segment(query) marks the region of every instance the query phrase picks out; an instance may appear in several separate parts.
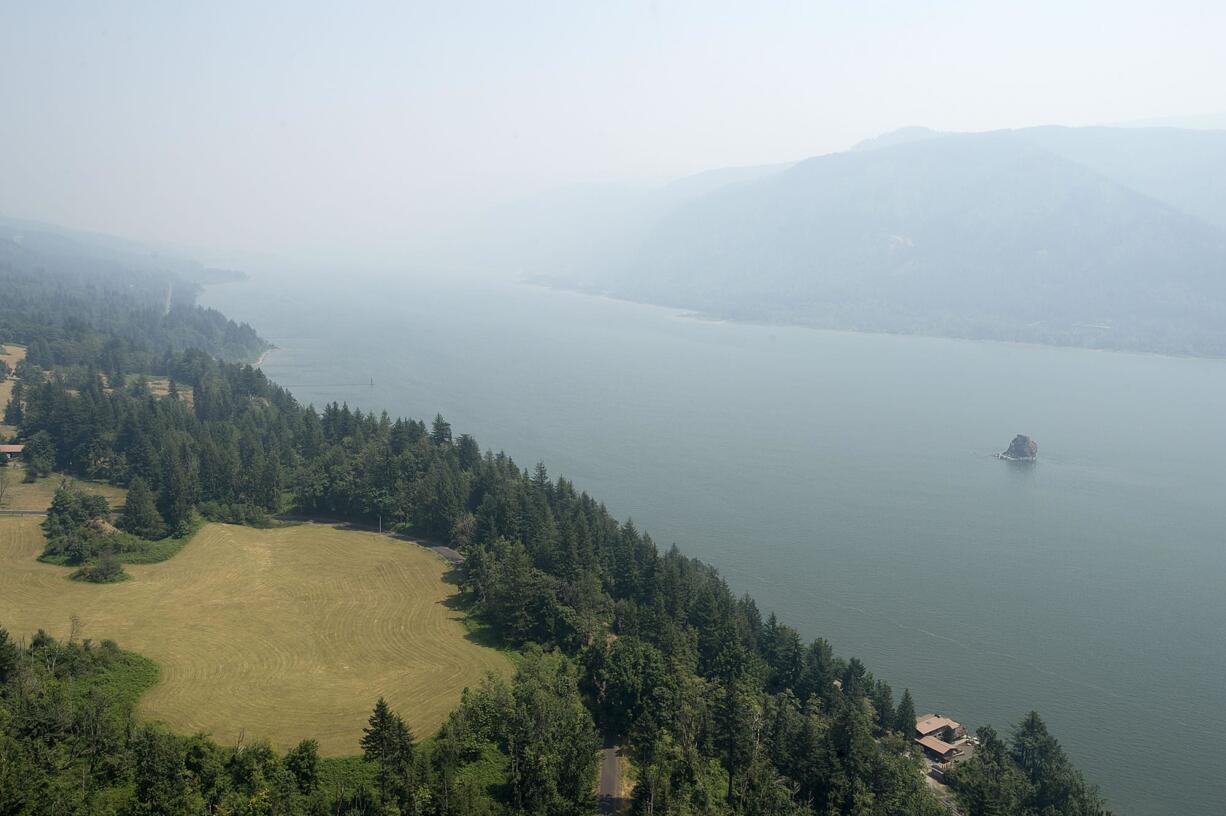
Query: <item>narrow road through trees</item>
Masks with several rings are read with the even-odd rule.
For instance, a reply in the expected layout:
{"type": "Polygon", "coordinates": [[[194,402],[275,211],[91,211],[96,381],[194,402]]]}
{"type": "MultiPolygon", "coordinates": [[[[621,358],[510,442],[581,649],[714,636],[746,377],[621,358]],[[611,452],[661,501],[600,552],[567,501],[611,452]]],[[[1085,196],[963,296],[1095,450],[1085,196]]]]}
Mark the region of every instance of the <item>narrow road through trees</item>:
{"type": "Polygon", "coordinates": [[[617,745],[603,748],[598,785],[599,813],[603,816],[616,816],[620,808],[621,801],[620,794],[618,751],[617,745]]]}

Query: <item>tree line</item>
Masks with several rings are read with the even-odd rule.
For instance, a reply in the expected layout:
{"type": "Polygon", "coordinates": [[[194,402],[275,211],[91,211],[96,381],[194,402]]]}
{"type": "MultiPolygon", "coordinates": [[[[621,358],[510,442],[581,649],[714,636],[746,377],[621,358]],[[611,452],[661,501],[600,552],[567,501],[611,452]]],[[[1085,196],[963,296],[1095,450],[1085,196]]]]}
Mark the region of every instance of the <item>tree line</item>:
{"type": "Polygon", "coordinates": [[[195,348],[225,359],[253,359],[270,346],[249,325],[234,322],[216,310],[194,304],[200,287],[168,271],[138,270],[96,259],[74,258],[70,263],[54,257],[0,252],[0,342],[26,344],[30,361],[42,368],[92,366],[111,374],[138,372],[162,374],[165,352],[195,348]]]}
{"type": "Polygon", "coordinates": [[[60,642],[40,630],[24,645],[0,627],[0,813],[45,816],[113,814],[117,816],[290,816],[471,814],[478,816],[505,812],[587,815],[598,740],[578,691],[573,664],[558,655],[528,654],[512,681],[491,678],[465,698],[436,737],[419,743],[400,715],[378,699],[356,747],[359,763],[321,758],[316,741],[306,738],[282,754],[263,741],[219,745],[206,735],[175,735],[156,725],[139,722],[133,713],[137,696],[156,681],[157,666],[107,640],[97,644],[74,635],[60,642]]]}

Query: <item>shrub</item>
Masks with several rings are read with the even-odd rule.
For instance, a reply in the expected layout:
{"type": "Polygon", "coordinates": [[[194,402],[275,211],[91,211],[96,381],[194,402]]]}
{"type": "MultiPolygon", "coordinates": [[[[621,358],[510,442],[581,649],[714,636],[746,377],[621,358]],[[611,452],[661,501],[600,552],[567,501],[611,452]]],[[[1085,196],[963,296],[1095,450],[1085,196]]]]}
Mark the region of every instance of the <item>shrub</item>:
{"type": "Polygon", "coordinates": [[[122,580],[128,577],[116,556],[108,552],[103,554],[96,562],[82,567],[72,574],[71,578],[96,583],[110,583],[122,580]]]}

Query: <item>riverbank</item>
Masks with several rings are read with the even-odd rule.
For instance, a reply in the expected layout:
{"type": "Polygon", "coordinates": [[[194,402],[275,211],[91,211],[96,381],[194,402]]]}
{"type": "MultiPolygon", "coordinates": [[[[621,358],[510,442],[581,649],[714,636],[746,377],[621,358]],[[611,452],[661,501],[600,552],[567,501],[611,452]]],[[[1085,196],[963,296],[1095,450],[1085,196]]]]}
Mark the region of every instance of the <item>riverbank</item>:
{"type": "Polygon", "coordinates": [[[764,317],[739,317],[697,310],[691,305],[678,302],[653,300],[615,294],[607,290],[566,285],[546,278],[528,277],[517,280],[517,285],[536,287],[552,291],[667,310],[676,318],[712,324],[734,324],[767,328],[804,329],[810,331],[942,340],[956,342],[976,342],[1025,347],[1045,348],[1182,359],[1226,360],[1226,354],[1195,353],[1127,344],[1120,345],[1079,343],[987,332],[966,331],[918,326],[910,328],[867,327],[838,321],[771,319],[764,317]]]}
{"type": "Polygon", "coordinates": [[[1002,731],[1036,707],[1076,762],[1128,816],[1208,812],[1226,796],[1226,782],[1214,773],[1226,756],[1215,735],[1226,728],[1226,655],[1201,647],[1226,626],[1226,607],[1214,601],[1226,567],[1216,466],[1205,451],[1226,443],[1219,415],[1226,393],[1219,360],[678,319],[677,310],[520,285],[465,286],[442,281],[386,283],[379,295],[341,282],[297,296],[292,314],[284,308],[286,281],[254,281],[211,289],[208,304],[255,325],[282,347],[263,371],[306,404],[341,403],[422,418],[437,414],[522,463],[541,461],[656,538],[715,565],[732,586],[810,637],[823,636],[842,654],[854,654],[927,709],[957,711],[965,724],[993,723],[1002,731]],[[1050,451],[1038,465],[1003,465],[989,455],[1015,430],[1025,430],[1050,451]],[[1138,727],[1155,736],[1155,754],[1142,757],[1132,748],[1138,727]],[[938,586],[958,600],[932,607],[922,592],[938,586]],[[1144,783],[1147,773],[1170,783],[1161,797],[1144,783]]]}

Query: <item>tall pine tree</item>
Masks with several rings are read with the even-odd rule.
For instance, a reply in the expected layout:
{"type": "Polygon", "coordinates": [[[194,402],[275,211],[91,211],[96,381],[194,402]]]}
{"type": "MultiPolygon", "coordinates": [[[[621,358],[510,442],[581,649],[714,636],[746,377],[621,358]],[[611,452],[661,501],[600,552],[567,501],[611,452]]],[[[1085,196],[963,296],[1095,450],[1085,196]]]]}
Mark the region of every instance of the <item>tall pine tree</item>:
{"type": "Polygon", "coordinates": [[[907,737],[914,737],[917,719],[913,699],[909,689],[905,689],[897,708],[895,718],[895,729],[907,737]]]}
{"type": "Polygon", "coordinates": [[[161,538],[165,533],[165,524],[157,509],[153,493],[144,478],[137,476],[131,481],[119,523],[120,528],[138,537],[151,540],[161,538]]]}
{"type": "Polygon", "coordinates": [[[411,797],[414,789],[413,768],[415,741],[411,731],[400,716],[391,710],[381,696],[375,705],[360,743],[363,750],[364,759],[376,765],[381,799],[385,804],[391,802],[393,797],[399,800],[403,812],[411,797]]]}

